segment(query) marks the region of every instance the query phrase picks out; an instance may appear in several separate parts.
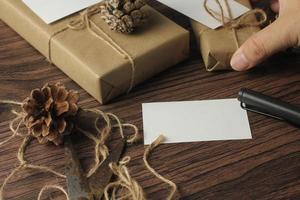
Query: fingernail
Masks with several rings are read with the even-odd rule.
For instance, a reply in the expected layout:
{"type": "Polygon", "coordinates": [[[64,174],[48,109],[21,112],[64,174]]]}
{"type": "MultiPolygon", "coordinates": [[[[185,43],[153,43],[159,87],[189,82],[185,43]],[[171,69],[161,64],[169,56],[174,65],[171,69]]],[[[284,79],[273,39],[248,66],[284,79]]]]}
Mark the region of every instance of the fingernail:
{"type": "Polygon", "coordinates": [[[241,49],[239,49],[233,56],[230,63],[233,69],[237,71],[242,71],[248,69],[250,64],[248,59],[247,59],[245,55],[241,49]]]}

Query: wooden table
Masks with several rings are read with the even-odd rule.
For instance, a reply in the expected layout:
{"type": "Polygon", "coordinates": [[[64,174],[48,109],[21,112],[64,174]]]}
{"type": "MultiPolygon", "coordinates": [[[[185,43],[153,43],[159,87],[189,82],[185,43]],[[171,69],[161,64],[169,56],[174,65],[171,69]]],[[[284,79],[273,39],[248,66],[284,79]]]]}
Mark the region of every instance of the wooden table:
{"type": "MultiPolygon", "coordinates": [[[[124,95],[116,99],[107,105],[101,105],[56,67],[48,63],[45,58],[10,28],[0,21],[0,99],[10,99],[20,101],[26,97],[32,89],[42,86],[46,82],[62,82],[69,88],[78,90],[81,96],[80,105],[84,108],[97,108],[117,114],[123,120],[137,125],[142,133],[142,118],[141,103],[148,102],[195,100],[227,98],[235,98],[241,87],[247,87],[282,99],[295,104],[300,104],[300,55],[285,53],[275,56],[257,68],[247,72],[224,72],[210,73],[206,72],[193,38],[192,41],[192,53],[190,59],[158,75],[137,87],[128,95],[124,95]]],[[[157,171],[177,184],[182,199],[274,199],[300,199],[300,130],[286,123],[260,115],[249,113],[249,117],[253,136],[253,140],[238,141],[197,142],[193,143],[161,145],[153,153],[150,158],[150,162],[157,171]]],[[[145,148],[141,142],[128,148],[125,154],[132,157],[129,167],[132,175],[143,187],[149,199],[161,200],[165,198],[170,188],[148,172],[143,164],[142,157],[145,148]]],[[[5,199],[16,199],[29,200],[36,199],[38,192],[45,183],[63,183],[63,181],[44,173],[38,173],[29,170],[21,173],[9,183],[5,191],[5,199]]],[[[63,150],[50,145],[38,145],[36,140],[28,150],[27,158],[36,164],[45,165],[62,172],[64,165],[64,157],[63,150]]],[[[16,138],[0,149],[0,183],[16,165],[16,151],[22,138],[16,138]]],[[[11,107],[0,105],[0,140],[4,139],[10,134],[8,125],[13,116],[9,111],[11,107]]],[[[90,140],[78,141],[77,148],[81,159],[85,167],[93,158],[93,151],[90,140]]],[[[187,18],[159,4],[153,3],[156,8],[178,23],[189,29],[189,24],[187,18]]],[[[57,199],[64,199],[58,192],[51,195],[57,199]]]]}

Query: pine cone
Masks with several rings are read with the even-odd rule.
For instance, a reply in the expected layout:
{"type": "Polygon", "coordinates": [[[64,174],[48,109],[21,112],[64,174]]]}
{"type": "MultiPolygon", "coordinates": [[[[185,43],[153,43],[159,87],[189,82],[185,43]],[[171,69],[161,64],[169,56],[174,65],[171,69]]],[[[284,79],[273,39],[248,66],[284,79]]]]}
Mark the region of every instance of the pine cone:
{"type": "Polygon", "coordinates": [[[73,127],[72,118],[77,114],[78,108],[77,104],[79,96],[77,92],[72,90],[68,91],[62,84],[58,83],[54,85],[46,84],[43,88],[39,89],[34,89],[31,93],[30,97],[26,98],[23,103],[23,109],[26,114],[24,122],[29,131],[31,135],[37,138],[40,143],[46,143],[50,141],[57,145],[63,144],[63,136],[70,134],[73,127]]]}
{"type": "Polygon", "coordinates": [[[124,33],[130,33],[134,31],[136,27],[140,26],[145,20],[146,16],[142,8],[142,7],[147,4],[142,0],[105,0],[104,4],[100,6],[102,18],[110,27],[113,30],[124,33]]]}

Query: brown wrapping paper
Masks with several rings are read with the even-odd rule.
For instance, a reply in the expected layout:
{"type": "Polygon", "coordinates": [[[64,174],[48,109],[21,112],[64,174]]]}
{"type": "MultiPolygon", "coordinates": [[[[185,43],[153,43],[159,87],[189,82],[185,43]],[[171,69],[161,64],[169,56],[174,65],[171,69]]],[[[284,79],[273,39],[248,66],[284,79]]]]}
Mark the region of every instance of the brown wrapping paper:
{"type": "MultiPolygon", "coordinates": [[[[230,62],[232,56],[238,47],[236,44],[232,28],[228,27],[220,27],[215,30],[211,29],[204,25],[191,19],[191,24],[195,34],[197,40],[199,45],[203,60],[207,70],[208,71],[226,70],[231,69],[230,62]]],[[[238,28],[236,29],[237,37],[239,45],[243,44],[249,37],[260,30],[260,27],[249,26],[248,27],[238,28]]],[[[249,0],[236,0],[247,7],[251,8],[251,4],[250,4],[249,0]]],[[[254,15],[248,18],[249,21],[257,21],[256,17],[254,15]]]]}
{"type": "Polygon", "coordinates": [[[49,59],[49,55],[51,55],[51,61],[101,103],[104,103],[122,93],[128,91],[133,76],[135,86],[139,83],[175,64],[187,58],[189,53],[189,32],[174,23],[150,7],[145,5],[145,10],[149,16],[148,22],[140,28],[136,33],[129,35],[118,33],[110,30],[98,14],[91,17],[91,20],[113,39],[118,45],[134,58],[135,67],[133,72],[131,62],[118,54],[117,52],[86,29],[80,30],[67,29],[63,31],[71,20],[78,19],[79,15],[78,13],[50,25],[46,24],[37,16],[20,0],[0,0],[0,18],[11,27],[45,56],[49,59]]]}

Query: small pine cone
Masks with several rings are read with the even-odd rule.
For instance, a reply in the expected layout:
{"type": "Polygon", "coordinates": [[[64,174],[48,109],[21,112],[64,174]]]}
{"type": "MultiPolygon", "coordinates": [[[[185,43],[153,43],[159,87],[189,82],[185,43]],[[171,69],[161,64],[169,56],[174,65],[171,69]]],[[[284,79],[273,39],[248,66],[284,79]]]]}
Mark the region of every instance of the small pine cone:
{"type": "Polygon", "coordinates": [[[133,19],[133,23],[137,25],[140,25],[142,22],[143,18],[143,14],[140,10],[136,10],[132,12],[131,13],[131,18],[133,19]]]}
{"type": "Polygon", "coordinates": [[[145,20],[146,16],[142,8],[142,7],[147,4],[142,0],[105,0],[103,5],[101,6],[100,6],[102,18],[110,27],[113,30],[124,33],[130,33],[134,31],[136,27],[140,26],[145,20]]]}
{"type": "Polygon", "coordinates": [[[128,28],[133,28],[134,27],[134,23],[132,19],[129,15],[126,15],[121,18],[122,20],[128,28]]]}
{"type": "Polygon", "coordinates": [[[79,96],[77,92],[72,90],[67,90],[62,84],[58,83],[53,85],[47,84],[40,89],[36,89],[32,90],[30,97],[26,98],[23,103],[23,109],[26,114],[24,122],[30,134],[38,139],[39,142],[42,143],[52,142],[57,145],[63,144],[63,137],[71,133],[73,127],[72,118],[77,114],[78,108],[77,104],[79,96]]]}
{"type": "Polygon", "coordinates": [[[134,2],[136,9],[140,9],[141,8],[145,5],[146,5],[145,1],[143,0],[137,0],[134,2]]]}
{"type": "Polygon", "coordinates": [[[119,0],[107,0],[108,2],[112,7],[116,9],[117,7],[118,9],[119,4],[119,0]]]}
{"type": "Polygon", "coordinates": [[[123,5],[123,9],[126,14],[128,14],[132,11],[136,9],[135,6],[135,4],[129,1],[127,2],[123,5]]]}
{"type": "Polygon", "coordinates": [[[115,16],[119,19],[120,18],[125,14],[121,11],[119,10],[113,10],[113,16],[115,16]]]}

